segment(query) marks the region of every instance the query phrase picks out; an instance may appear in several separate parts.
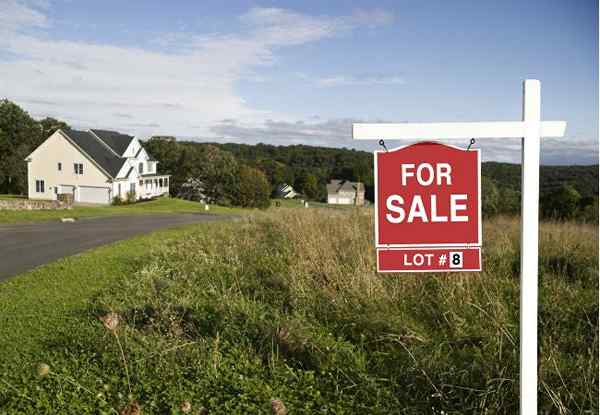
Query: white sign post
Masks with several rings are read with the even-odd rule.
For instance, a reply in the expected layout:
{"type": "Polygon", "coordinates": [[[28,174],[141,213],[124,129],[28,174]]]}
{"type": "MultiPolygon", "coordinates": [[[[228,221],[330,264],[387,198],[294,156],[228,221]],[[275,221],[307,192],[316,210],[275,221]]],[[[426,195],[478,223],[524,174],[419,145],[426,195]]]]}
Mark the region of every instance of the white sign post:
{"type": "Polygon", "coordinates": [[[541,137],[563,137],[566,127],[566,121],[541,121],[541,90],[539,80],[530,79],[523,82],[523,120],[511,122],[430,123],[393,123],[353,124],[353,138],[360,140],[430,139],[487,138],[522,138],[522,180],[521,203],[521,270],[520,281],[521,285],[520,302],[520,413],[524,415],[532,415],[537,413],[537,326],[538,300],[538,265],[539,177],[540,141],[541,137]]]}

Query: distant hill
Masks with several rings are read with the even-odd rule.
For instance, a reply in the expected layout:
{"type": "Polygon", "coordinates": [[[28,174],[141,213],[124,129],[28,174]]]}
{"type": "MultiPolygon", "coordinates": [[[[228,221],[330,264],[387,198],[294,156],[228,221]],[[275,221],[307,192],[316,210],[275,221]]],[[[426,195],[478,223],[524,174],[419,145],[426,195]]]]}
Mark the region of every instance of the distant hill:
{"type": "MultiPolygon", "coordinates": [[[[225,144],[213,144],[233,153],[239,159],[251,164],[258,164],[266,160],[272,160],[283,164],[294,171],[309,170],[321,177],[328,179],[333,177],[351,180],[361,180],[368,186],[373,186],[373,153],[353,149],[341,148],[316,147],[304,145],[278,146],[264,144],[250,145],[231,143],[225,144]]],[[[598,196],[599,165],[541,166],[540,177],[540,192],[542,196],[555,190],[563,185],[568,184],[574,187],[583,197],[598,196]]],[[[483,162],[482,167],[482,175],[494,180],[500,188],[509,188],[520,192],[521,186],[521,166],[517,164],[493,162],[483,162]]]]}

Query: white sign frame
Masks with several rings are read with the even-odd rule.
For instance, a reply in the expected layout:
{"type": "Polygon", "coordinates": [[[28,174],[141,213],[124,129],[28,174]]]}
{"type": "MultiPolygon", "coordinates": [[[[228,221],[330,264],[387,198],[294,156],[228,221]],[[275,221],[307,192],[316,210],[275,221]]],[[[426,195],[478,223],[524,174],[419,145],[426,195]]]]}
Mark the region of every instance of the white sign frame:
{"type": "Polygon", "coordinates": [[[539,184],[540,150],[541,137],[563,137],[567,123],[563,121],[541,121],[541,85],[539,80],[529,78],[523,82],[523,110],[522,121],[443,123],[381,123],[377,124],[361,123],[353,124],[353,138],[358,140],[403,139],[438,140],[442,139],[487,138],[521,138],[522,171],[521,190],[521,212],[520,307],[520,415],[537,415],[538,371],[537,361],[538,333],[537,323],[538,305],[539,184]]]}

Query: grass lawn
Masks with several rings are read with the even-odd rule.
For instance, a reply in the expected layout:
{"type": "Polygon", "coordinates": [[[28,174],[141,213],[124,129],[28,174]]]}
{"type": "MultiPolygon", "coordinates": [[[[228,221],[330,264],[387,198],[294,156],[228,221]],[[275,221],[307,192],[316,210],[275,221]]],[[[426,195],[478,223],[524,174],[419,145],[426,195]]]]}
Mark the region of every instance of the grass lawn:
{"type": "Polygon", "coordinates": [[[4,200],[19,199],[26,199],[26,196],[19,195],[5,194],[0,194],[0,200],[4,200]]]}
{"type": "MultiPolygon", "coordinates": [[[[141,202],[129,205],[121,205],[117,206],[109,205],[75,205],[72,209],[66,210],[0,210],[0,223],[9,223],[32,222],[59,219],[65,217],[72,217],[76,218],[115,215],[129,215],[163,213],[206,213],[204,209],[204,205],[199,203],[175,198],[159,198],[154,200],[141,202]]],[[[211,205],[209,213],[239,213],[244,211],[242,209],[234,208],[228,208],[219,206],[211,205]]],[[[6,195],[0,196],[5,199],[14,198],[20,198],[20,196],[6,195]]]]}
{"type": "MultiPolygon", "coordinates": [[[[0,413],[118,413],[135,402],[142,406],[142,414],[179,414],[182,402],[189,401],[195,413],[203,406],[215,414],[271,413],[271,398],[282,399],[291,414],[401,413],[406,414],[518,413],[519,391],[519,221],[515,218],[495,218],[484,222],[483,273],[377,275],[375,269],[372,216],[367,210],[279,209],[245,216],[234,222],[202,224],[134,238],[58,261],[0,284],[0,413]],[[101,316],[109,316],[118,326],[102,326],[101,316]]],[[[540,227],[540,384],[539,395],[540,413],[598,413],[598,226],[572,223],[543,223],[540,227]]]]}
{"type": "MultiPolygon", "coordinates": [[[[93,320],[87,311],[93,298],[103,289],[121,284],[123,280],[132,277],[143,263],[147,262],[157,250],[163,249],[181,238],[204,231],[215,224],[200,224],[160,231],[119,242],[56,261],[0,283],[0,413],[19,413],[18,408],[34,408],[32,413],[76,413],[75,406],[69,403],[75,396],[64,390],[57,391],[56,400],[51,403],[40,395],[40,388],[37,382],[30,383],[37,364],[41,361],[65,365],[62,369],[54,365],[54,370],[67,376],[59,379],[70,392],[78,394],[82,392],[80,388],[73,385],[73,364],[85,371],[90,358],[94,359],[80,345],[62,343],[75,332],[82,343],[98,334],[93,320]],[[57,407],[57,403],[66,406],[57,407]]],[[[98,385],[86,385],[94,389],[98,385]]]]}

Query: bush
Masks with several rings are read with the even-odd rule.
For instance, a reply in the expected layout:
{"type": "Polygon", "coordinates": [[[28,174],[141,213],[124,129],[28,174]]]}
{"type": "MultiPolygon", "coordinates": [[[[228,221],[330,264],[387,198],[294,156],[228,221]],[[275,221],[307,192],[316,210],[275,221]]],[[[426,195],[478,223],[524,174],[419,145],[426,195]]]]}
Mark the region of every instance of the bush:
{"type": "Polygon", "coordinates": [[[545,217],[557,219],[569,219],[574,217],[578,214],[581,196],[577,190],[571,185],[562,185],[561,187],[545,196],[542,200],[541,206],[542,208],[542,212],[545,217]]]}
{"type": "Polygon", "coordinates": [[[239,170],[239,176],[238,191],[235,205],[236,204],[243,207],[260,208],[264,209],[269,207],[270,201],[271,188],[269,183],[266,178],[265,174],[259,170],[246,166],[242,166],[239,170]]]}
{"type": "Polygon", "coordinates": [[[116,206],[118,205],[122,205],[123,203],[123,201],[121,197],[117,195],[112,198],[112,200],[111,204],[116,206]]]}
{"type": "Polygon", "coordinates": [[[137,200],[135,191],[131,190],[132,191],[128,191],[126,195],[126,202],[130,204],[133,203],[135,203],[137,200]]]}
{"type": "Polygon", "coordinates": [[[482,204],[481,208],[482,210],[482,214],[486,217],[492,216],[499,213],[500,207],[500,194],[497,186],[494,180],[487,177],[483,175],[481,186],[482,198],[481,196],[482,204]]]}

